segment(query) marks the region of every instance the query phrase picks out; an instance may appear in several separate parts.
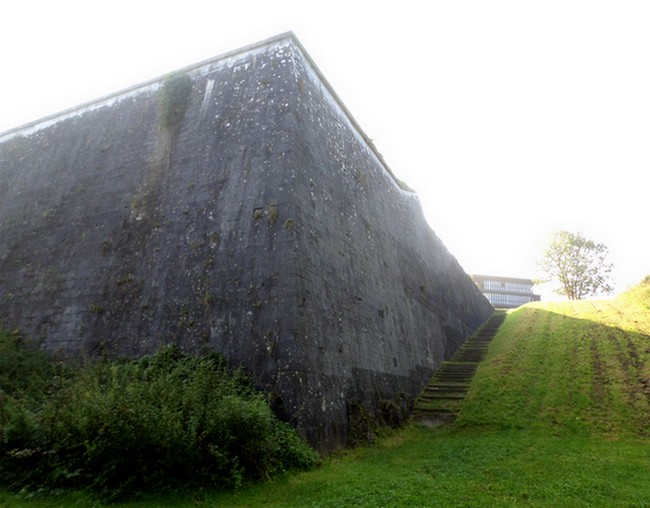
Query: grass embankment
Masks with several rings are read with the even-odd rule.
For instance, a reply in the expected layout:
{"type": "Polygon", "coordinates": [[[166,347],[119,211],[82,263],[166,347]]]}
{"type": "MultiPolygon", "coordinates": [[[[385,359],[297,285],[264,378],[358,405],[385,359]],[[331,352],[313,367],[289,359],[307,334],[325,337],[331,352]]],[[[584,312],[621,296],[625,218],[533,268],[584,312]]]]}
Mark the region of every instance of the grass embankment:
{"type": "MultiPolygon", "coordinates": [[[[379,441],[375,446],[348,451],[327,459],[319,469],[244,488],[230,493],[202,493],[191,496],[166,497],[128,506],[384,506],[637,506],[650,506],[650,309],[650,281],[614,300],[536,304],[512,312],[491,343],[487,358],[479,369],[455,425],[433,429],[414,424],[379,441]]],[[[77,506],[91,506],[83,496],[38,501],[34,506],[64,506],[66,502],[75,502],[77,506]]],[[[0,495],[0,503],[20,507],[17,497],[0,495]]]]}

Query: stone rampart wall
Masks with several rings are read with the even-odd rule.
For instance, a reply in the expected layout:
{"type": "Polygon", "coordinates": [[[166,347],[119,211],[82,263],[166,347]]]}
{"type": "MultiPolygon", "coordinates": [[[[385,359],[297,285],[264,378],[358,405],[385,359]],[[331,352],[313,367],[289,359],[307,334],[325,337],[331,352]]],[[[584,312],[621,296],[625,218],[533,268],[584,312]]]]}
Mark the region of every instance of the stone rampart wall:
{"type": "Polygon", "coordinates": [[[278,412],[295,423],[320,450],[332,449],[347,442],[351,407],[363,406],[372,413],[388,400],[409,401],[420,391],[433,372],[493,310],[426,223],[415,194],[401,188],[293,36],[284,36],[193,67],[174,77],[150,83],[0,136],[0,323],[19,329],[48,349],[70,355],[142,356],[171,341],[190,351],[217,350],[248,370],[272,396],[278,412]],[[176,79],[178,97],[167,96],[176,79]]]}

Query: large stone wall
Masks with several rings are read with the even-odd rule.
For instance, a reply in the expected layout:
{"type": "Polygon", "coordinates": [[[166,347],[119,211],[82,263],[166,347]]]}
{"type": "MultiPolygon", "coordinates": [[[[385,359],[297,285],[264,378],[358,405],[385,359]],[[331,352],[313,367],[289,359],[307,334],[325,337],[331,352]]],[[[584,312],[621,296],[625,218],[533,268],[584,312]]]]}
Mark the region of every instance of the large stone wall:
{"type": "Polygon", "coordinates": [[[491,312],[492,307],[427,225],[414,192],[403,190],[292,34],[285,35],[195,66],[165,80],[157,80],[0,136],[0,322],[42,342],[43,348],[67,354],[142,356],[171,341],[190,351],[217,350],[248,370],[272,397],[279,413],[296,424],[315,446],[327,451],[347,442],[350,408],[362,405],[372,413],[390,399],[413,400],[434,371],[491,312]]]}

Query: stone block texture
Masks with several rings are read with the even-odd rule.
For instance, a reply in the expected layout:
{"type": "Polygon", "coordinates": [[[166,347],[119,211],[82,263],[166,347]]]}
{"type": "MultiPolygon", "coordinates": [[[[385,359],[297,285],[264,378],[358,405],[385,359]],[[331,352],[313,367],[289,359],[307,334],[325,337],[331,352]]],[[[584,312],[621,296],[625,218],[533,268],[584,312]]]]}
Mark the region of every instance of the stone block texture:
{"type": "Polygon", "coordinates": [[[20,329],[44,348],[69,356],[137,356],[153,352],[163,344],[175,343],[188,352],[216,350],[252,375],[259,387],[268,392],[278,413],[296,426],[320,450],[332,450],[348,442],[350,408],[363,406],[371,415],[389,400],[412,401],[438,367],[494,310],[426,223],[415,193],[402,187],[293,35],[286,34],[0,135],[0,325],[20,329]]]}

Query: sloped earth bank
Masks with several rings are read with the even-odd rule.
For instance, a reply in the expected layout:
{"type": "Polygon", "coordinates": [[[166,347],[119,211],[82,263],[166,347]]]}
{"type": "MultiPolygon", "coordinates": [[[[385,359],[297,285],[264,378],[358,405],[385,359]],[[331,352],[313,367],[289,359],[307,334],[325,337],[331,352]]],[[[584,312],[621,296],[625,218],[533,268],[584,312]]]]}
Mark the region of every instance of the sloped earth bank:
{"type": "Polygon", "coordinates": [[[502,428],[523,428],[536,427],[553,429],[557,432],[576,431],[616,438],[624,434],[648,439],[650,432],[650,317],[646,284],[616,299],[611,300],[534,304],[512,312],[492,342],[489,355],[477,373],[457,424],[464,426],[484,425],[502,428]]]}

